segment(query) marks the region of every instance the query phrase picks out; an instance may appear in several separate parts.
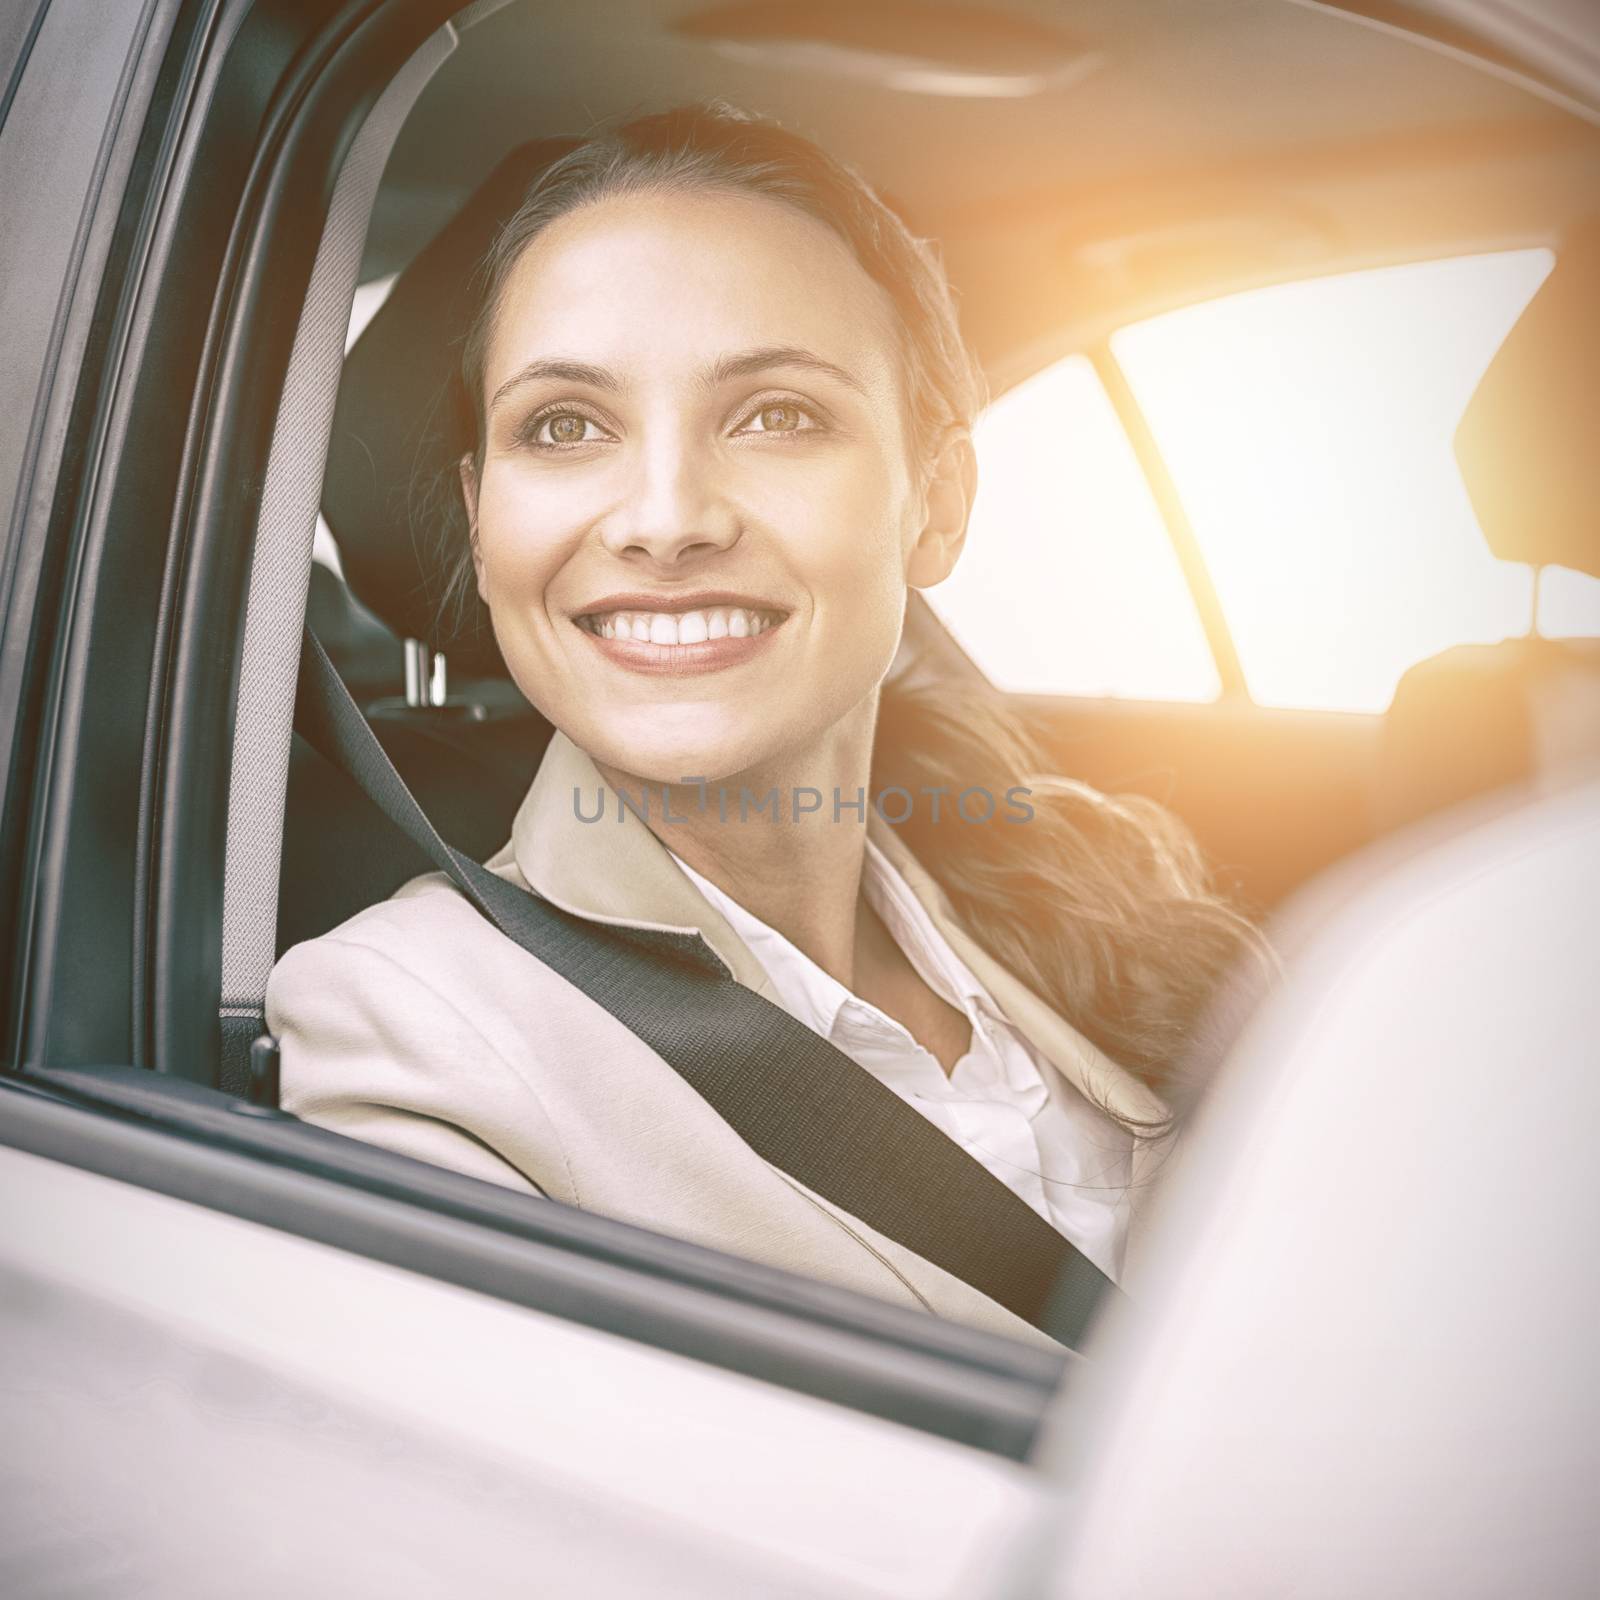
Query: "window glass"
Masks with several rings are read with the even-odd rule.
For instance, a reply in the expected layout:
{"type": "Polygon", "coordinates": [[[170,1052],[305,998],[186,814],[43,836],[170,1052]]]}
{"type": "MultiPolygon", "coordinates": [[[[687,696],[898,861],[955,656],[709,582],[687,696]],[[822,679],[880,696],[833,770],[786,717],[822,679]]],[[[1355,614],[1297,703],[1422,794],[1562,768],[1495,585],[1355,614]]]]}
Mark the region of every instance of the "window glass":
{"type": "Polygon", "coordinates": [[[1600,579],[1565,568],[1552,566],[1544,569],[1539,583],[1539,632],[1553,638],[1600,637],[1600,579]]]}
{"type": "Polygon", "coordinates": [[[1381,712],[1407,666],[1450,646],[1526,633],[1532,610],[1532,570],[1493,558],[1481,534],[1451,449],[1454,430],[1487,364],[1554,263],[1551,251],[1533,248],[1365,271],[1234,295],[1124,328],[1111,341],[1169,465],[1211,570],[1253,699],[1268,705],[1381,712]]]}
{"type": "Polygon", "coordinates": [[[1155,502],[1103,387],[1086,357],[1073,355],[1008,392],[990,406],[974,430],[980,481],[966,548],[952,578],[928,592],[931,603],[969,654],[997,685],[1010,691],[1200,701],[1214,698],[1221,687],[1203,630],[1155,502]]]}

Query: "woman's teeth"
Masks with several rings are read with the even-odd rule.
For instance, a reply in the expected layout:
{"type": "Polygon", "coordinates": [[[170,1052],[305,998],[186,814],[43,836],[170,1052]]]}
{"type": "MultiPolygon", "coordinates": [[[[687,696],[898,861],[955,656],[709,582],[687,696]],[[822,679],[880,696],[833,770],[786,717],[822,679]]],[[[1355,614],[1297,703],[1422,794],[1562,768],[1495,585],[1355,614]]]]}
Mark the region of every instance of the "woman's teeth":
{"type": "Polygon", "coordinates": [[[586,616],[579,619],[579,625],[602,638],[648,642],[659,645],[688,645],[729,637],[736,638],[754,637],[777,625],[783,614],[733,607],[718,608],[680,613],[614,613],[586,616]]]}

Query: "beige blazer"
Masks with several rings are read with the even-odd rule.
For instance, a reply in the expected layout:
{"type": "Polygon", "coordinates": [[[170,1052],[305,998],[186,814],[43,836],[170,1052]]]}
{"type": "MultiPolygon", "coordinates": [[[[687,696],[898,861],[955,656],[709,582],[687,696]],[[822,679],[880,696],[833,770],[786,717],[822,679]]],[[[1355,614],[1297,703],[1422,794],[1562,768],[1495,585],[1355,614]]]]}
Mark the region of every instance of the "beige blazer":
{"type": "MultiPolygon", "coordinates": [[[[440,872],[417,877],[329,933],[286,951],[271,975],[266,998],[267,1025],[280,1041],[283,1106],[306,1120],[445,1167],[528,1192],[531,1178],[553,1199],[1031,1342],[1051,1341],[988,1297],[840,1210],[759,1157],[666,1063],[610,1015],[494,928],[440,872]]],[[[574,790],[591,816],[601,778],[585,753],[557,732],[514,821],[510,842],[487,863],[492,871],[596,922],[699,932],[740,982],[774,999],[761,965],[633,812],[585,824],[575,813],[574,790]]],[[[1061,1080],[1121,1114],[1148,1120],[1164,1108],[1140,1082],[1106,1057],[962,932],[944,895],[887,824],[869,812],[868,828],[955,950],[1061,1080]]],[[[1134,1165],[1135,1231],[1151,1162],[1148,1147],[1134,1165]]]]}

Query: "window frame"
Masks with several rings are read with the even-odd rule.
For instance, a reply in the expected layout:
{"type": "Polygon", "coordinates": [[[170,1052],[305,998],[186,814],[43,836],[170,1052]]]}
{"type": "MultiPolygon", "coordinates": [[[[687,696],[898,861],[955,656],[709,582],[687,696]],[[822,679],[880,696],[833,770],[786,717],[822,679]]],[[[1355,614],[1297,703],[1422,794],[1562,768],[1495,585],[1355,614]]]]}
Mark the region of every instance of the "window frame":
{"type": "Polygon", "coordinates": [[[0,491],[0,738],[7,759],[0,769],[0,905],[16,908],[17,923],[0,962],[0,1016],[6,1019],[0,1066],[21,1057],[30,950],[28,927],[46,912],[36,903],[48,863],[39,830],[62,711],[63,642],[72,625],[68,578],[81,557],[81,498],[89,491],[90,473],[75,474],[66,467],[86,460],[100,427],[99,374],[115,361],[124,329],[113,316],[114,288],[130,270],[136,244],[127,225],[137,209],[121,203],[142,190],[148,152],[146,115],[168,90],[162,48],[177,25],[180,0],[121,0],[120,16],[86,15],[40,0],[6,86],[0,137],[6,159],[26,157],[28,143],[77,148],[78,172],[72,181],[13,191],[7,239],[37,262],[58,250],[61,271],[42,286],[39,325],[0,330],[9,365],[33,391],[0,420],[9,470],[0,491]],[[114,87],[65,129],[21,120],[30,112],[27,90],[36,74],[48,80],[70,73],[80,83],[97,75],[114,87]]]}

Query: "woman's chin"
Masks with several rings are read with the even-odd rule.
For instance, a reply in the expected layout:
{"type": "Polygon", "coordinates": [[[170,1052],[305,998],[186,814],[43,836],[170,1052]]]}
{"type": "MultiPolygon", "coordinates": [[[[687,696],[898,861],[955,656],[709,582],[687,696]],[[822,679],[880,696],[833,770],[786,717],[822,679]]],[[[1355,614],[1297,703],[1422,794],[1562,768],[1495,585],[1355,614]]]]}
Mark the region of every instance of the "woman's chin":
{"type": "Polygon", "coordinates": [[[574,737],[604,771],[650,784],[679,785],[716,782],[766,764],[777,754],[769,730],[761,730],[765,737],[753,737],[750,728],[662,728],[657,717],[655,727],[648,724],[608,729],[591,741],[574,737]]]}

